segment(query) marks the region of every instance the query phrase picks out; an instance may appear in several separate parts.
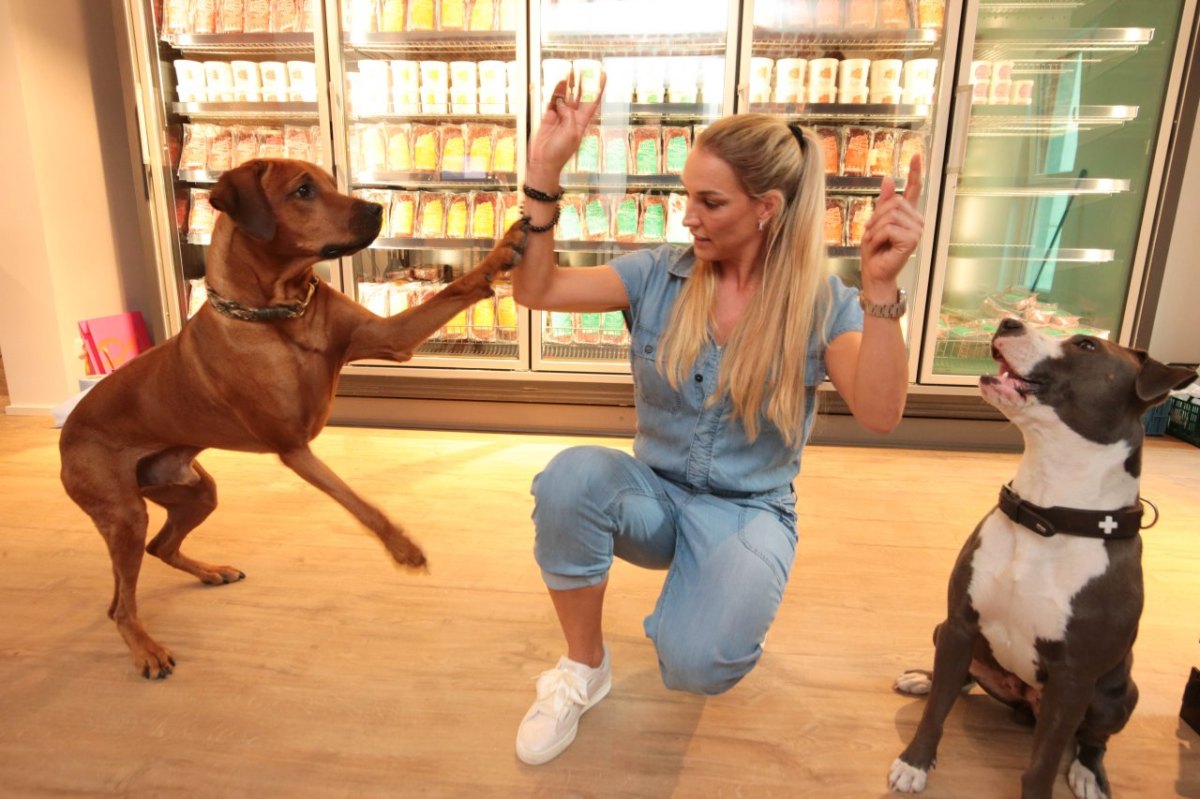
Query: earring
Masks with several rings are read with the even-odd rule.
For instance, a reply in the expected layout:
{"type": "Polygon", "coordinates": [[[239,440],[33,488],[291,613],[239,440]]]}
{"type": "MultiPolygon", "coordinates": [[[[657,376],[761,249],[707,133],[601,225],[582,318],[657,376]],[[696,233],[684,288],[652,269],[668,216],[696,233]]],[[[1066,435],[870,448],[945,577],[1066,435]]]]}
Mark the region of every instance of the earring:
{"type": "Polygon", "coordinates": [[[758,228],[759,232],[764,231],[766,224],[766,220],[762,220],[760,219],[758,223],[758,228]]]}

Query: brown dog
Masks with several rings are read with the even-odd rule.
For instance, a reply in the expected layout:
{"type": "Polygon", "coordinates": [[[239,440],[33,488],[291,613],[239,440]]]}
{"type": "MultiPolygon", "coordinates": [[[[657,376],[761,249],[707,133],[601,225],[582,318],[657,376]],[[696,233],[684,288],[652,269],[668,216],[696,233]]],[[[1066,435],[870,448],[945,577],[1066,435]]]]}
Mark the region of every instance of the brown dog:
{"type": "Polygon", "coordinates": [[[316,262],[358,252],[377,238],[383,207],[338,193],[330,175],[309,163],[287,160],[255,160],[224,174],[211,193],[212,206],[223,212],[216,221],[205,269],[211,300],[171,339],[139,356],[96,385],[69,415],[60,438],[63,483],[69,496],[90,516],[105,539],[112,561],[116,589],[109,610],[143,677],[166,678],[176,664],[169,650],[152,639],[138,619],[135,593],[148,523],[145,498],[167,508],[167,522],[144,550],[211,585],[244,579],[238,568],[201,563],[180,553],[181,542],[217,507],[214,479],[193,459],[207,447],[274,454],[307,481],[330,495],[378,536],[398,565],[424,567],[424,553],[383,513],[359,497],[310,451],[308,444],[327,422],[340,370],[349,361],[368,358],[402,361],[411,358],[416,347],[462,310],[492,294],[492,279],[518,262],[524,241],[523,225],[515,225],[479,265],[425,303],[390,318],[380,318],[314,277],[316,262]]]}

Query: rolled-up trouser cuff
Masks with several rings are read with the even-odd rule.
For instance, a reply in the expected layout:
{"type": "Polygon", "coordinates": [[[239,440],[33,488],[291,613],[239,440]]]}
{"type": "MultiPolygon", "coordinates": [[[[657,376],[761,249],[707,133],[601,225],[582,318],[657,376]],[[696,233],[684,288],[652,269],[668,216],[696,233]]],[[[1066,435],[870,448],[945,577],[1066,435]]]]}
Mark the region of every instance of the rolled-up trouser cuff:
{"type": "Polygon", "coordinates": [[[543,570],[541,572],[543,580],[549,590],[562,591],[579,589],[601,584],[607,577],[607,572],[595,575],[577,576],[571,576],[556,574],[543,570]]]}

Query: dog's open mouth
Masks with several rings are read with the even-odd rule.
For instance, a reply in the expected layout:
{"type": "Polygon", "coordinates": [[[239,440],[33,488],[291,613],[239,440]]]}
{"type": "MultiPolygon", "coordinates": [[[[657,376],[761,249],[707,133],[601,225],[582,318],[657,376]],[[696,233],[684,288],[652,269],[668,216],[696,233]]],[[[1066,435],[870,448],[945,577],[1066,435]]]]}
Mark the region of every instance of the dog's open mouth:
{"type": "Polygon", "coordinates": [[[997,348],[992,346],[992,356],[999,364],[999,371],[997,375],[985,375],[981,377],[981,384],[986,385],[1015,394],[1023,398],[1035,393],[1039,383],[1021,374],[1008,363],[997,348]]]}

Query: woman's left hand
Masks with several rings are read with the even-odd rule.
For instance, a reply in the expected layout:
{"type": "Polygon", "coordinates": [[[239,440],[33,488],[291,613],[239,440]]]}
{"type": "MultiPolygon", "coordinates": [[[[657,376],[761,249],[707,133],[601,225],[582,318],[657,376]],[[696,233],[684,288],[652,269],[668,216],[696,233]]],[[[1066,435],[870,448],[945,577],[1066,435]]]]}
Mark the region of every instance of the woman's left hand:
{"type": "Polygon", "coordinates": [[[876,286],[893,292],[899,274],[920,243],[924,224],[922,216],[915,207],[921,193],[921,157],[917,154],[911,159],[908,177],[903,194],[896,194],[894,181],[888,176],[883,179],[881,191],[872,216],[866,225],[860,250],[862,279],[864,291],[876,286]]]}

